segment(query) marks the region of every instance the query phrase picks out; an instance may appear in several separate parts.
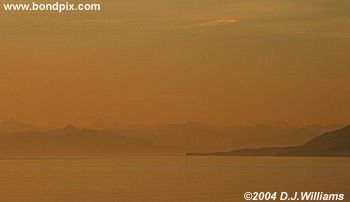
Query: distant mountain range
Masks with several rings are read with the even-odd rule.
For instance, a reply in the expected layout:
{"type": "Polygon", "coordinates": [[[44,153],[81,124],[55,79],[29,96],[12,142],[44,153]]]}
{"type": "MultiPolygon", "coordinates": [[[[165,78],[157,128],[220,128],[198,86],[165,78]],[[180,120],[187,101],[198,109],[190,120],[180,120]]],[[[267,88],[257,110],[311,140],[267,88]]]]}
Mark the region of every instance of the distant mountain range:
{"type": "Polygon", "coordinates": [[[69,124],[62,128],[44,131],[29,131],[10,133],[4,133],[0,134],[0,157],[11,157],[40,156],[98,156],[129,155],[162,154],[173,153],[177,152],[176,148],[159,146],[142,140],[121,135],[115,132],[101,130],[81,129],[69,124]]]}
{"type": "Polygon", "coordinates": [[[16,132],[31,131],[40,131],[45,130],[41,128],[34,125],[22,123],[13,119],[5,121],[1,122],[0,123],[0,133],[12,133],[16,132]]]}
{"type": "Polygon", "coordinates": [[[295,127],[285,123],[280,123],[268,125],[259,124],[250,126],[216,126],[193,122],[174,124],[164,124],[153,126],[131,125],[126,125],[115,122],[107,123],[103,121],[98,121],[87,129],[81,129],[69,124],[63,128],[53,129],[39,127],[32,125],[19,122],[15,120],[0,122],[0,156],[9,156],[72,155],[114,155],[125,154],[129,155],[138,154],[182,154],[189,151],[206,152],[258,147],[269,147],[293,145],[298,145],[327,131],[333,130],[339,126],[332,126],[310,125],[302,127],[295,127]]]}
{"type": "Polygon", "coordinates": [[[268,148],[248,149],[243,149],[226,152],[197,153],[187,153],[187,155],[192,156],[321,156],[331,156],[338,157],[345,156],[350,157],[350,125],[338,130],[334,131],[325,133],[313,139],[302,145],[289,147],[272,147],[268,148]]]}
{"type": "Polygon", "coordinates": [[[283,122],[272,124],[259,124],[248,126],[222,126],[210,125],[194,122],[190,122],[174,124],[162,124],[154,126],[141,126],[133,125],[129,126],[114,122],[109,123],[99,120],[93,125],[89,127],[93,128],[113,131],[126,136],[144,140],[159,145],[171,145],[183,149],[184,152],[191,151],[206,152],[223,150],[240,149],[250,147],[269,147],[295,145],[302,144],[308,140],[328,131],[334,130],[343,126],[335,125],[324,126],[320,125],[308,125],[301,127],[296,127],[283,122]]]}

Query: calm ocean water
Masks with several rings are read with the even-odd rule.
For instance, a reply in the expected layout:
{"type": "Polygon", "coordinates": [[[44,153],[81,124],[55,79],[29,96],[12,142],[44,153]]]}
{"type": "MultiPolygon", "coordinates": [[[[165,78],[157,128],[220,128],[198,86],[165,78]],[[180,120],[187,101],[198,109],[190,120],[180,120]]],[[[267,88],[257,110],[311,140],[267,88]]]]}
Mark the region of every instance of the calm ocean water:
{"type": "Polygon", "coordinates": [[[286,191],[290,192],[299,191],[318,191],[345,194],[345,201],[350,201],[350,158],[289,158],[221,157],[191,157],[180,156],[176,157],[124,157],[104,159],[0,159],[0,201],[75,201],[206,201],[243,201],[243,193],[249,191],[286,191]]]}

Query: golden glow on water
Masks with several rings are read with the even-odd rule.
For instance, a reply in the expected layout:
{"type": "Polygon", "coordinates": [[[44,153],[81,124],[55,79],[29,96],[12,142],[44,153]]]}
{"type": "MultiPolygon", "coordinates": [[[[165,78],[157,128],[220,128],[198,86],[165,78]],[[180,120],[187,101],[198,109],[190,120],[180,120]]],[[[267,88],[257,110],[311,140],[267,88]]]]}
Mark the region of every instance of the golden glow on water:
{"type": "Polygon", "coordinates": [[[300,191],[318,191],[340,193],[345,193],[346,197],[350,196],[350,160],[345,158],[249,158],[225,157],[122,157],[110,159],[16,159],[0,160],[0,201],[118,201],[243,201],[242,196],[245,191],[285,191],[289,192],[300,191]]]}

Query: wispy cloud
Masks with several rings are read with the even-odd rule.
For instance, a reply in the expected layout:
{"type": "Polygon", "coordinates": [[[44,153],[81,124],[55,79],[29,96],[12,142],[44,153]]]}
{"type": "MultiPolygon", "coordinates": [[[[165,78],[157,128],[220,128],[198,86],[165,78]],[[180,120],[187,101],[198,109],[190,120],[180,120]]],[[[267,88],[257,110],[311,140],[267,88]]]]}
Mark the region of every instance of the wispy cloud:
{"type": "Polygon", "coordinates": [[[191,27],[205,27],[216,26],[220,26],[234,24],[238,22],[238,20],[234,18],[220,18],[218,19],[214,19],[199,23],[191,25],[193,26],[191,27]]]}
{"type": "Polygon", "coordinates": [[[174,18],[156,19],[152,18],[140,19],[135,18],[133,19],[91,19],[77,20],[76,23],[88,23],[98,25],[104,25],[108,24],[119,25],[124,25],[134,27],[142,26],[143,28],[154,29],[181,29],[196,28],[205,27],[226,26],[235,24],[239,21],[237,19],[232,17],[226,18],[218,18],[206,19],[204,18],[200,19],[186,18],[178,19],[174,18]]]}

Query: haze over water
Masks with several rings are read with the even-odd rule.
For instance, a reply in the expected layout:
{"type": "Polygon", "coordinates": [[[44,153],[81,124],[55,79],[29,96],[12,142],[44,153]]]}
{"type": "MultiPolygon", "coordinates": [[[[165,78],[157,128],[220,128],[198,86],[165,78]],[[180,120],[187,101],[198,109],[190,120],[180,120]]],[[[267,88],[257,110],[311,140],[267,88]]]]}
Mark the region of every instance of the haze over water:
{"type": "Polygon", "coordinates": [[[243,193],[249,191],[285,191],[289,192],[300,191],[315,191],[345,194],[345,202],[350,196],[350,160],[345,158],[286,158],[282,157],[276,158],[268,157],[264,158],[216,157],[187,157],[181,156],[165,157],[146,156],[142,157],[124,157],[99,159],[0,159],[0,201],[111,201],[233,201],[238,202],[243,200],[243,193]]]}

